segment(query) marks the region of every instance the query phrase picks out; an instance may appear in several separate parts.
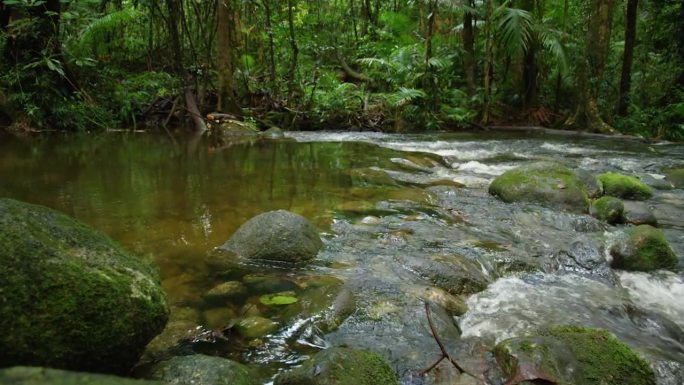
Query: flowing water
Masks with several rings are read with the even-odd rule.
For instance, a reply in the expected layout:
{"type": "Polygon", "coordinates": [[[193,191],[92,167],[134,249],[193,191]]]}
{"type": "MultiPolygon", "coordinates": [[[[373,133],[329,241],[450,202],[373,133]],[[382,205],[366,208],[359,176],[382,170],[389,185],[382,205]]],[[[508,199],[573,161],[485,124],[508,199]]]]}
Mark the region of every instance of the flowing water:
{"type": "MultiPolygon", "coordinates": [[[[615,171],[636,175],[652,185],[663,185],[663,168],[684,165],[684,144],[649,144],[629,140],[583,139],[486,134],[393,135],[370,133],[294,133],[283,141],[256,140],[215,147],[210,143],[193,144],[145,133],[80,137],[0,138],[0,195],[52,207],[86,222],[140,255],[150,258],[158,268],[173,311],[165,336],[179,348],[227,356],[258,368],[265,384],[278,371],[299,363],[311,353],[327,346],[345,345],[377,351],[388,359],[405,384],[434,383],[451,384],[472,383],[442,362],[427,378],[416,375],[440,356],[428,326],[423,300],[450,297],[434,287],[436,271],[449,270],[450,264],[468,262],[487,289],[465,296],[469,310],[458,318],[437,307],[433,307],[434,322],[448,350],[470,373],[482,373],[488,350],[498,341],[552,324],[574,324],[608,329],[650,360],[658,371],[660,385],[684,382],[684,274],[668,272],[640,273],[616,272],[608,267],[606,250],[625,228],[606,225],[588,216],[562,212],[531,204],[506,204],[487,194],[487,186],[496,175],[526,162],[550,159],[595,173],[615,171]],[[222,244],[242,223],[261,212],[283,208],[306,216],[320,229],[325,245],[314,264],[305,268],[243,265],[221,272],[212,263],[214,248],[222,244]],[[216,338],[209,330],[225,328],[248,314],[271,319],[276,325],[270,334],[255,340],[216,338]],[[225,280],[241,282],[248,290],[227,304],[213,304],[202,294],[225,280]],[[353,311],[338,327],[323,327],[325,315],[342,302],[351,302],[353,311]],[[287,291],[299,298],[296,304],[270,307],[259,301],[263,294],[287,291]]],[[[684,255],[684,190],[666,188],[647,201],[681,262],[684,255]]]]}

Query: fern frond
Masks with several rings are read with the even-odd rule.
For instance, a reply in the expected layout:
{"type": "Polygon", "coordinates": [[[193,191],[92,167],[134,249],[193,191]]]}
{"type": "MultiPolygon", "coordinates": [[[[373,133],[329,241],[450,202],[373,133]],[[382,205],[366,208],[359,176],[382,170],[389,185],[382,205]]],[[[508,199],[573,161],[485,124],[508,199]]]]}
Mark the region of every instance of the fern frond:
{"type": "Polygon", "coordinates": [[[512,57],[519,57],[527,50],[531,43],[532,39],[532,30],[533,18],[530,12],[521,9],[513,8],[504,8],[498,24],[497,32],[501,37],[502,46],[507,53],[512,57]]]}
{"type": "Polygon", "coordinates": [[[400,86],[399,90],[388,96],[388,101],[392,107],[401,107],[405,105],[409,104],[418,99],[424,98],[427,94],[423,91],[418,89],[401,87],[400,86]]]}

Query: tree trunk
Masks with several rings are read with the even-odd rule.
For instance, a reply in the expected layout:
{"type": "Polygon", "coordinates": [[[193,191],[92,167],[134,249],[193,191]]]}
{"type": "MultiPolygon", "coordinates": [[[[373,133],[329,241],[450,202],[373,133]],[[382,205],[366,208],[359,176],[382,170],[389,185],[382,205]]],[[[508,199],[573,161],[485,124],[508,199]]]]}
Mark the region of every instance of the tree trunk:
{"type": "Polygon", "coordinates": [[[269,58],[270,80],[271,85],[270,86],[272,94],[275,94],[276,86],[276,75],[275,56],[275,52],[273,34],[273,29],[271,21],[271,17],[270,0],[263,0],[264,8],[265,9],[266,27],[269,40],[269,58]]]}
{"type": "Polygon", "coordinates": [[[680,7],[679,17],[680,23],[678,23],[677,33],[678,37],[678,44],[680,64],[680,75],[677,81],[677,84],[682,87],[684,87],[684,22],[680,22],[684,19],[684,0],[681,0],[680,7]]]}
{"type": "Polygon", "coordinates": [[[434,27],[437,9],[436,4],[436,0],[430,0],[428,4],[428,12],[429,12],[425,42],[425,83],[426,81],[425,87],[429,92],[429,107],[432,112],[437,112],[439,106],[438,91],[435,76],[430,61],[433,57],[432,40],[434,32],[434,27]]]}
{"type": "Polygon", "coordinates": [[[231,0],[219,0],[217,16],[218,20],[217,52],[218,60],[218,80],[219,84],[218,91],[218,102],[217,109],[221,112],[225,112],[240,116],[240,110],[236,100],[236,94],[234,78],[233,49],[235,41],[234,9],[233,11],[231,0]]]}
{"type": "Polygon", "coordinates": [[[292,59],[291,64],[288,75],[288,99],[290,99],[294,92],[296,76],[296,72],[298,61],[298,55],[299,51],[295,35],[293,15],[295,5],[293,0],[287,0],[288,10],[288,15],[289,37],[292,53],[292,59]]]}
{"type": "MultiPolygon", "coordinates": [[[[537,40],[536,33],[533,32],[530,44],[524,55],[523,62],[522,88],[521,93],[523,97],[523,108],[526,109],[537,104],[537,80],[538,70],[536,60],[536,50],[537,40]]],[[[521,3],[523,9],[531,13],[535,12],[535,0],[524,0],[521,3]]],[[[540,20],[544,15],[537,15],[540,20]]]]}
{"type": "Polygon", "coordinates": [[[633,54],[636,37],[636,26],[637,18],[638,0],[628,0],[626,15],[625,36],[624,53],[622,67],[618,104],[618,115],[623,116],[627,115],[630,98],[629,97],[631,85],[631,71],[633,60],[633,54]]]}
{"type": "Polygon", "coordinates": [[[600,114],[597,101],[598,95],[598,87],[601,83],[608,54],[612,22],[612,17],[615,6],[617,0],[590,0],[590,8],[587,22],[588,30],[586,37],[586,50],[585,59],[580,60],[578,67],[578,90],[577,95],[580,99],[577,103],[576,111],[565,123],[566,127],[578,130],[586,130],[592,132],[611,133],[615,131],[603,119],[600,114]]]}
{"type": "MultiPolygon", "coordinates": [[[[475,60],[474,39],[473,16],[468,10],[464,14],[463,30],[462,31],[463,47],[465,52],[464,63],[464,69],[468,94],[472,96],[475,92],[476,87],[475,82],[475,60]]],[[[472,1],[469,0],[468,4],[472,7],[472,1]]]]}
{"type": "Polygon", "coordinates": [[[489,124],[492,93],[493,69],[493,43],[492,24],[493,4],[493,0],[486,0],[485,23],[485,36],[486,42],[485,47],[484,78],[484,103],[482,113],[481,124],[485,126],[489,124]]]}

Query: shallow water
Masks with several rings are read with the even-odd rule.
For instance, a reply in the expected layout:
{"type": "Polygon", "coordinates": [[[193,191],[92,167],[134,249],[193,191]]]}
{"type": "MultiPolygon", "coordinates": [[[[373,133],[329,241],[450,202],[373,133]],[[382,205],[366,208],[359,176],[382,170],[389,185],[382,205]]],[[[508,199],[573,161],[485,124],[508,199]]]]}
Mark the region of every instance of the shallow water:
{"type": "MultiPolygon", "coordinates": [[[[527,161],[550,159],[596,173],[616,171],[638,175],[648,181],[663,179],[661,168],[684,164],[684,145],[647,144],[635,141],[538,137],[492,134],[393,135],[373,133],[294,133],[286,140],[245,142],[216,148],[209,142],[190,147],[183,141],[145,134],[123,134],[89,137],[0,138],[0,195],[56,208],[95,227],[137,253],[150,257],[158,268],[172,307],[172,323],[190,336],[221,327],[246,314],[257,314],[277,322],[275,331],[257,341],[239,341],[222,346],[220,340],[196,340],[185,348],[234,358],[259,368],[266,383],[276,371],[296,364],[318,349],[341,344],[374,350],[386,357],[405,383],[457,383],[461,380],[448,365],[424,379],[415,374],[440,356],[428,327],[422,302],[433,283],[421,272],[426,260],[444,264],[456,257],[473,262],[490,287],[467,298],[469,312],[458,318],[435,309],[435,318],[446,346],[473,372],[481,371],[485,351],[497,341],[552,324],[577,324],[608,329],[661,367],[675,366],[658,381],[668,384],[684,362],[683,277],[681,273],[616,273],[605,265],[606,250],[623,228],[605,225],[587,216],[560,212],[529,204],[505,204],[487,194],[488,183],[497,175],[527,161]],[[245,265],[219,275],[209,262],[213,253],[244,221],[261,212],[282,208],[307,216],[321,231],[325,244],[316,263],[304,270],[245,265]],[[342,286],[356,299],[356,310],[335,330],[322,330],[319,323],[342,286]],[[206,301],[202,293],[223,281],[242,281],[248,291],[220,309],[206,301]],[[259,295],[290,290],[301,300],[295,305],[271,309],[259,303],[259,295]]],[[[684,252],[684,190],[657,190],[649,202],[681,262],[684,252]]]]}

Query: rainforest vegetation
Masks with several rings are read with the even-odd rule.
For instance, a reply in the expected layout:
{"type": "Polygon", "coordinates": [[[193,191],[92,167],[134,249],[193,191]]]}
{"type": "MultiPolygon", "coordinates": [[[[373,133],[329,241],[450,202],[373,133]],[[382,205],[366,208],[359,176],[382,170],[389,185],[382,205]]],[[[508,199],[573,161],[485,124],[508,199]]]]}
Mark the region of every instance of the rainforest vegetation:
{"type": "Polygon", "coordinates": [[[676,140],[684,140],[684,0],[512,0],[71,0],[2,0],[0,10],[0,125],[16,131],[41,130],[94,131],[116,128],[153,129],[187,127],[201,131],[207,113],[222,112],[264,128],[276,126],[286,129],[357,129],[395,132],[519,125],[536,125],[604,133],[619,132],[676,140]]]}

